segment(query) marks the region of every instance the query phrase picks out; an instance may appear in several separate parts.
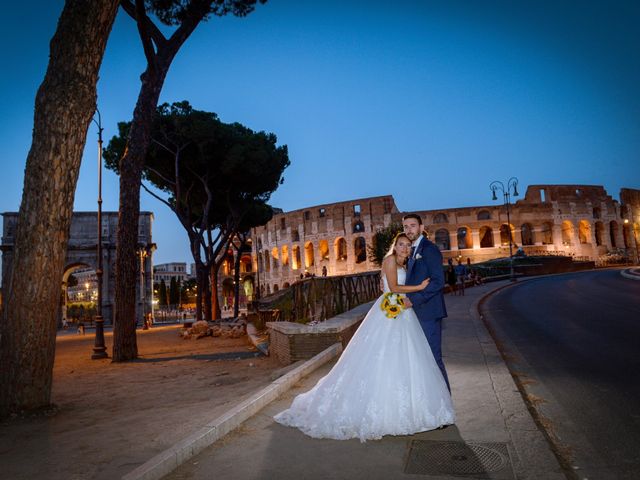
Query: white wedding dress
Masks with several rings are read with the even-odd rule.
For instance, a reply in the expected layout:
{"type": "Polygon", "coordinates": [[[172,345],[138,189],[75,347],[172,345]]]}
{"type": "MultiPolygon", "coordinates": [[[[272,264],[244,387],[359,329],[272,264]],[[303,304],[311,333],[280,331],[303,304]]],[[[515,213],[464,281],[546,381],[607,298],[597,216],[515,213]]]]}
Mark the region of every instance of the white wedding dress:
{"type": "MultiPolygon", "coordinates": [[[[298,428],[307,435],[316,438],[345,439],[358,438],[362,441],[380,438],[385,435],[407,435],[455,423],[455,415],[450,394],[413,309],[404,310],[394,319],[388,318],[380,308],[381,296],[374,304],[332,370],[317,383],[311,390],[296,397],[290,408],[273,417],[278,423],[298,428]]],[[[403,268],[398,268],[398,284],[404,284],[406,273],[403,268]]],[[[384,291],[389,292],[388,283],[384,277],[384,291]]]]}

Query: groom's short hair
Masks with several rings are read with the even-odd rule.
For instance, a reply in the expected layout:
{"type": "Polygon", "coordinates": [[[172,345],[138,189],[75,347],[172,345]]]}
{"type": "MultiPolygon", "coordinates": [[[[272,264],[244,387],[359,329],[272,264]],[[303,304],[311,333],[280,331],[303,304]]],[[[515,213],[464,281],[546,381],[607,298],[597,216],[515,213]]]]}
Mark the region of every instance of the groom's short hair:
{"type": "Polygon", "coordinates": [[[423,224],[421,217],[417,214],[413,213],[409,213],[409,214],[404,215],[402,219],[403,221],[412,218],[417,220],[420,226],[421,225],[423,224]]]}

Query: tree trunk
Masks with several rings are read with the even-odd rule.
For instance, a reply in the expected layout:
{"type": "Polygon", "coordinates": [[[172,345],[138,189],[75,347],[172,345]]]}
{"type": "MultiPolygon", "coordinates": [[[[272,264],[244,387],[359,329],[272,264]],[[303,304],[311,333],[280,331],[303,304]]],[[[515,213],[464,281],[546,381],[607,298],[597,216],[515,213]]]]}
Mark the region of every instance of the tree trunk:
{"type": "Polygon", "coordinates": [[[239,315],[239,294],[241,286],[240,285],[240,275],[241,253],[244,246],[244,242],[241,242],[239,246],[236,251],[236,255],[234,263],[234,318],[237,318],[239,315]]]}
{"type": "Polygon", "coordinates": [[[222,319],[220,304],[218,294],[218,280],[221,263],[215,262],[214,263],[211,268],[211,288],[209,297],[210,301],[209,304],[210,314],[212,317],[212,319],[222,319]]]}
{"type": "Polygon", "coordinates": [[[203,319],[203,294],[206,290],[206,285],[207,277],[206,270],[201,258],[199,237],[194,234],[193,235],[191,230],[187,230],[188,235],[189,234],[192,256],[194,260],[196,269],[196,281],[197,285],[196,300],[196,320],[199,321],[203,319]]]}
{"type": "Polygon", "coordinates": [[[100,66],[119,2],[115,0],[67,0],[50,45],[50,60],[44,80],[36,95],[32,144],[27,158],[22,199],[15,236],[13,257],[7,278],[3,282],[6,302],[0,329],[0,416],[17,411],[44,407],[50,404],[53,366],[55,353],[56,322],[76,185],[88,127],[96,108],[96,85],[100,66]]]}
{"type": "Polygon", "coordinates": [[[151,126],[158,100],[170,62],[165,67],[148,68],[142,76],[142,86],[134,112],[127,148],[120,162],[120,192],[119,217],[117,231],[116,266],[116,275],[118,280],[115,285],[115,313],[113,335],[113,362],[127,361],[137,358],[136,323],[136,306],[137,258],[139,215],[140,185],[147,150],[151,140],[151,126]]]}

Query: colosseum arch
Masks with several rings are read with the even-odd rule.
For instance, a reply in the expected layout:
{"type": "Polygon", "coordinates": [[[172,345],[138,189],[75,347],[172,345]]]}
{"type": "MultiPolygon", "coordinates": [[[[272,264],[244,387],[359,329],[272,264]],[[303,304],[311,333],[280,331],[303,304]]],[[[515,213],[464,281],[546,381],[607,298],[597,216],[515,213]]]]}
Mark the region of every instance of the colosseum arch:
{"type": "Polygon", "coordinates": [[[588,221],[584,220],[580,220],[579,225],[579,240],[580,244],[591,244],[591,225],[588,221]]]}
{"type": "Polygon", "coordinates": [[[530,223],[523,223],[521,226],[521,233],[522,245],[534,245],[535,243],[533,227],[530,223]]]}
{"type": "Polygon", "coordinates": [[[479,231],[480,241],[480,248],[490,248],[494,247],[494,240],[493,231],[490,226],[482,226],[479,231]]]}
{"type": "Polygon", "coordinates": [[[271,266],[270,258],[270,254],[268,250],[266,250],[263,252],[264,260],[264,264],[266,272],[270,272],[271,266]]]}
{"type": "Polygon", "coordinates": [[[297,270],[301,268],[301,263],[300,246],[298,245],[294,245],[292,249],[292,268],[293,270],[297,270]]]}
{"type": "Polygon", "coordinates": [[[273,247],[271,252],[272,260],[272,268],[276,271],[279,267],[279,251],[278,247],[273,247]]]}
{"type": "Polygon", "coordinates": [[[309,241],[305,243],[305,268],[310,268],[314,266],[315,264],[314,247],[313,242],[309,241]]]}
{"type": "Polygon", "coordinates": [[[354,239],[354,247],[355,263],[357,264],[361,263],[366,262],[367,257],[366,252],[366,241],[364,237],[359,236],[354,239]]]}
{"type": "Polygon", "coordinates": [[[465,249],[469,249],[473,248],[473,240],[470,228],[466,226],[464,226],[457,229],[457,242],[459,250],[465,249]]]}
{"type": "Polygon", "coordinates": [[[282,250],[282,266],[284,267],[289,265],[289,250],[287,245],[283,245],[282,250]]]}
{"type": "Polygon", "coordinates": [[[596,245],[598,246],[602,246],[604,241],[604,226],[603,222],[599,221],[598,220],[595,224],[595,237],[596,245]]]}
{"type": "Polygon", "coordinates": [[[515,244],[514,237],[514,233],[515,229],[513,225],[505,224],[500,225],[500,238],[502,246],[507,246],[511,244],[513,245],[515,244]]]}
{"type": "Polygon", "coordinates": [[[624,247],[627,248],[633,248],[632,225],[628,223],[624,223],[623,226],[623,235],[624,247]]]}
{"type": "Polygon", "coordinates": [[[328,242],[326,239],[322,239],[319,243],[319,247],[318,248],[321,262],[322,261],[328,261],[329,259],[329,247],[328,242]]]}
{"type": "Polygon", "coordinates": [[[572,222],[568,220],[564,220],[562,223],[562,241],[563,245],[572,245],[574,237],[574,226],[572,222]]]}
{"type": "Polygon", "coordinates": [[[435,235],[434,242],[440,250],[450,250],[451,248],[449,230],[442,228],[435,231],[435,235]]]}
{"type": "Polygon", "coordinates": [[[335,257],[337,261],[347,261],[347,245],[346,240],[342,237],[338,237],[334,242],[335,257]]]}
{"type": "Polygon", "coordinates": [[[610,229],[609,227],[610,233],[610,239],[612,248],[616,248],[618,247],[617,243],[618,225],[616,221],[612,221],[609,223],[610,229]]]}
{"type": "Polygon", "coordinates": [[[550,222],[543,222],[540,227],[540,233],[541,243],[544,245],[551,245],[554,243],[553,238],[553,224],[550,222]]]}

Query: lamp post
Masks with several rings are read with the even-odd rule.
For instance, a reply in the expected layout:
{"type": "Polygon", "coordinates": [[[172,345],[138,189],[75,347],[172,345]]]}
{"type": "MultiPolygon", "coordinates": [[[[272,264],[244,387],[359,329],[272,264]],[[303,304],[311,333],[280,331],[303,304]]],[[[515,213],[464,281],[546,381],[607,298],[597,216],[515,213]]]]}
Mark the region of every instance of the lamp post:
{"type": "Polygon", "coordinates": [[[146,303],[145,286],[145,276],[144,259],[148,256],[147,251],[144,245],[140,245],[138,252],[140,260],[140,294],[140,310],[142,315],[142,319],[143,325],[145,324],[146,316],[145,301],[146,303]]]}
{"type": "Polygon", "coordinates": [[[97,202],[98,206],[97,219],[97,251],[98,267],[96,271],[97,287],[97,298],[95,326],[96,331],[92,359],[101,359],[108,358],[106,351],[104,336],[104,321],[102,315],[102,298],[103,276],[102,245],[102,198],[101,194],[102,188],[102,131],[100,111],[96,109],[98,120],[94,118],[93,121],[98,126],[98,197],[97,202]]]}
{"type": "Polygon", "coordinates": [[[510,279],[512,282],[516,280],[514,273],[513,260],[513,251],[512,253],[513,241],[510,220],[510,200],[511,196],[516,197],[519,195],[517,189],[518,179],[515,177],[511,177],[508,181],[506,187],[501,181],[493,181],[490,185],[490,189],[492,192],[492,200],[497,200],[496,190],[502,191],[505,207],[506,205],[509,239],[510,274],[510,279]],[[510,193],[512,189],[514,193],[510,193]]]}

